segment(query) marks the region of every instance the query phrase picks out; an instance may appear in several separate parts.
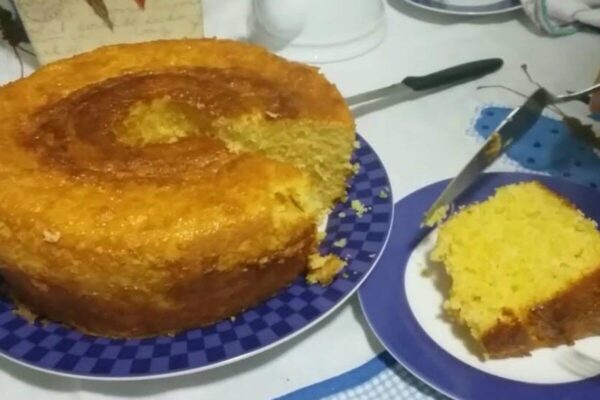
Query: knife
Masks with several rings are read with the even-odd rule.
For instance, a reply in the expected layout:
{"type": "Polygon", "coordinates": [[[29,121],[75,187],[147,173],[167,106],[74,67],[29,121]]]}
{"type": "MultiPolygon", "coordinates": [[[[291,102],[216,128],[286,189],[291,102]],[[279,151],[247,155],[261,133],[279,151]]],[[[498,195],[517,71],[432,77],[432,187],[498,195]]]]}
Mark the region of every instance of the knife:
{"type": "Polygon", "coordinates": [[[403,94],[407,92],[418,92],[467,81],[475,79],[496,71],[503,66],[503,60],[499,58],[491,58],[462,64],[422,76],[411,76],[407,77],[401,82],[385,87],[350,96],[345,99],[348,105],[351,106],[388,96],[403,94]]]}
{"type": "Polygon", "coordinates": [[[512,111],[488,138],[476,154],[462,170],[447,186],[439,197],[425,214],[422,226],[432,227],[445,218],[450,206],[454,200],[476,181],[479,175],[535,124],[545,107],[553,101],[553,97],[544,89],[540,88],[529,97],[522,106],[512,111]]]}

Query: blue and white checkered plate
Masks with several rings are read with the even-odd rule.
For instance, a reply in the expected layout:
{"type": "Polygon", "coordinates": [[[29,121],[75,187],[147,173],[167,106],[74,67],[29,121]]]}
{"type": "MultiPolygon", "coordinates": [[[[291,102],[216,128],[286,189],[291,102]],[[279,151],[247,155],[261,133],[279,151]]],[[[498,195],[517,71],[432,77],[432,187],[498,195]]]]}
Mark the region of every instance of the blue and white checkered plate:
{"type": "Polygon", "coordinates": [[[393,215],[393,204],[387,174],[380,160],[373,150],[362,138],[358,137],[359,146],[353,156],[353,163],[359,163],[361,170],[350,180],[347,201],[336,206],[329,216],[324,240],[321,245],[322,252],[338,254],[349,263],[329,286],[310,285],[300,276],[290,286],[263,303],[236,316],[208,327],[189,330],[173,336],[161,336],[144,339],[114,339],[91,336],[57,323],[29,323],[14,312],[13,304],[5,298],[0,298],[0,354],[18,363],[47,372],[90,379],[115,380],[149,379],[201,371],[239,360],[266,350],[291,338],[317,323],[339,306],[355,291],[371,271],[387,240],[393,215]],[[357,216],[350,205],[353,200],[358,200],[369,209],[362,217],[357,216]],[[343,247],[335,246],[345,242],[343,247]]]}

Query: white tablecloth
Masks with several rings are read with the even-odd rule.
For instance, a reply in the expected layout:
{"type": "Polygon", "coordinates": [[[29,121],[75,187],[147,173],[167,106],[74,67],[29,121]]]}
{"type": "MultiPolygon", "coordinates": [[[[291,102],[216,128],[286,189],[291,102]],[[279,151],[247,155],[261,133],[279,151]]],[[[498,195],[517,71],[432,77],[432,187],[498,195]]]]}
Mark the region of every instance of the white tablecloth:
{"type": "MultiPolygon", "coordinates": [[[[537,80],[549,89],[558,92],[586,87],[594,81],[600,67],[600,36],[592,33],[579,33],[569,37],[551,38],[540,36],[521,12],[489,17],[475,18],[439,15],[414,8],[400,0],[389,0],[387,7],[388,32],[385,41],[375,50],[361,57],[346,62],[324,65],[321,70],[347,95],[400,81],[406,76],[427,73],[459,63],[487,57],[502,57],[506,63],[500,71],[479,81],[465,84],[433,95],[401,103],[389,108],[360,117],[357,122],[358,130],[371,144],[383,160],[390,175],[394,197],[398,199],[427,184],[453,175],[477,149],[477,142],[464,134],[479,105],[486,104],[518,104],[523,99],[500,89],[475,90],[479,84],[503,84],[527,93],[534,90],[519,67],[525,62],[537,80]]],[[[263,399],[270,398],[325,379],[362,364],[383,349],[369,331],[355,296],[350,301],[314,328],[287,342],[251,358],[206,372],[181,377],[144,382],[92,382],[58,377],[31,370],[0,358],[0,399],[86,400],[124,397],[158,399],[263,399]]],[[[244,36],[248,2],[244,0],[204,0],[207,36],[239,38],[244,36]]],[[[19,68],[10,48],[0,43],[0,84],[18,77],[19,68]]],[[[573,105],[565,108],[576,113],[585,112],[582,106],[573,105]]],[[[509,168],[498,165],[496,169],[509,168]]]]}

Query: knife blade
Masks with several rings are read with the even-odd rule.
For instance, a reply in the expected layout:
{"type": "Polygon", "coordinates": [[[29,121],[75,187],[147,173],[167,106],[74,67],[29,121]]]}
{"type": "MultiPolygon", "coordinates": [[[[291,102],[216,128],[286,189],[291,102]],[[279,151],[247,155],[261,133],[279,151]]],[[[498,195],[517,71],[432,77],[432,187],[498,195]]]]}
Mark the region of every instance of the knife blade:
{"type": "Polygon", "coordinates": [[[545,107],[552,102],[552,96],[544,89],[540,88],[529,97],[521,107],[515,109],[505,118],[488,138],[475,155],[449,184],[425,214],[422,226],[432,227],[445,218],[448,210],[453,201],[477,180],[480,174],[499,157],[516,141],[530,129],[540,117],[545,107]]]}
{"type": "Polygon", "coordinates": [[[423,76],[410,76],[398,83],[385,87],[346,97],[346,103],[351,106],[381,98],[393,95],[399,95],[408,92],[415,92],[438,88],[475,79],[496,71],[503,66],[503,60],[499,58],[491,58],[462,64],[445,69],[423,76]]]}

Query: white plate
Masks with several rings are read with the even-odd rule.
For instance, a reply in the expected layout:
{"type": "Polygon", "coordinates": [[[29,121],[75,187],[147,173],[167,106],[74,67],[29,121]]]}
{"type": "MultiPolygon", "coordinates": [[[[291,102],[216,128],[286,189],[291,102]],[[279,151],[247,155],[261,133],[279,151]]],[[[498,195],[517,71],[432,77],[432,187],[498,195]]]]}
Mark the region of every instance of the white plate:
{"type": "MultiPolygon", "coordinates": [[[[536,400],[570,399],[585,400],[599,400],[600,370],[600,336],[576,341],[575,345],[535,350],[529,357],[482,361],[468,349],[468,336],[457,330],[444,316],[442,305],[446,284],[434,274],[423,276],[424,270],[435,271],[429,264],[427,256],[435,240],[435,232],[430,233],[420,228],[422,217],[432,202],[437,198],[448,182],[442,181],[419,190],[396,203],[389,242],[373,272],[359,291],[363,311],[371,328],[388,351],[405,367],[428,384],[452,398],[474,400],[484,399],[505,400],[521,399],[536,400]]],[[[559,179],[537,175],[516,173],[483,174],[478,182],[461,200],[457,206],[483,200],[491,195],[497,187],[523,181],[538,180],[573,203],[589,217],[600,223],[600,191],[559,179]]]]}

